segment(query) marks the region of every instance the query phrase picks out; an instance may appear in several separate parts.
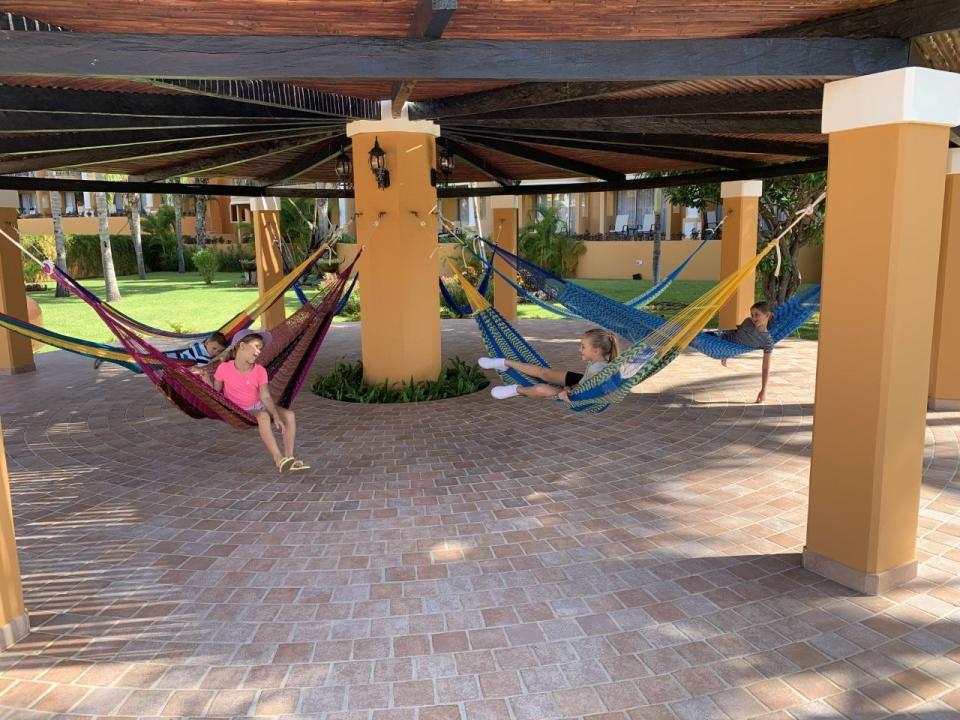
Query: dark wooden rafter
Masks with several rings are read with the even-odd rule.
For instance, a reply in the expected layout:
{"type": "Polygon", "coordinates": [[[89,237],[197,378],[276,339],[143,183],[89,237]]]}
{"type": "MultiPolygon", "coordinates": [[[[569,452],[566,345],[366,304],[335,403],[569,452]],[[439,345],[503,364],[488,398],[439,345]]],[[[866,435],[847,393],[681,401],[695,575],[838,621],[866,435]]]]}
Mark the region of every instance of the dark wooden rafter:
{"type": "Polygon", "coordinates": [[[783,117],[768,115],[721,116],[673,117],[648,117],[533,119],[470,119],[455,123],[443,123],[443,127],[465,132],[469,129],[496,128],[513,130],[532,129],[554,129],[574,131],[599,131],[629,133],[707,134],[820,134],[820,116],[783,117]]]}
{"type": "Polygon", "coordinates": [[[592,82],[526,83],[510,87],[467,94],[439,100],[414,103],[409,110],[410,119],[436,119],[483,113],[490,113],[517,108],[538,108],[542,106],[601,97],[614,93],[646,87],[659,83],[655,82],[592,82]]]}
{"type": "MultiPolygon", "coordinates": [[[[664,177],[653,177],[613,182],[589,182],[554,184],[547,183],[495,188],[483,188],[456,186],[438,189],[438,197],[463,197],[505,195],[532,195],[551,192],[599,192],[624,189],[641,189],[779,177],[826,170],[826,158],[768,166],[744,171],[714,170],[664,177]]],[[[353,191],[336,188],[293,188],[238,185],[176,184],[156,182],[91,180],[79,180],[64,178],[42,178],[0,175],[0,189],[19,190],[42,190],[86,192],[173,193],[184,195],[203,195],[257,197],[307,197],[346,198],[353,197],[353,191]]]]}
{"type": "Polygon", "coordinates": [[[470,140],[471,144],[515,156],[544,165],[608,181],[621,181],[625,179],[624,173],[556,154],[516,142],[486,138],[475,138],[470,140]]]}
{"type": "Polygon", "coordinates": [[[200,183],[171,183],[136,180],[121,181],[60,178],[43,178],[0,175],[0,189],[33,191],[93,192],[150,193],[161,194],[255,197],[292,197],[347,198],[353,197],[353,191],[336,188],[318,188],[314,189],[292,188],[268,188],[256,185],[242,184],[225,185],[200,183]]]}
{"type": "MultiPolygon", "coordinates": [[[[189,152],[203,152],[243,146],[278,138],[288,138],[291,134],[289,130],[258,133],[241,137],[232,136],[156,144],[128,145],[89,149],[74,149],[62,152],[15,156],[11,158],[4,158],[0,152],[0,173],[11,173],[56,168],[64,169],[111,163],[120,163],[165,158],[189,152]]],[[[299,136],[307,137],[319,135],[321,131],[298,132],[299,136]]]]}
{"type": "MultiPolygon", "coordinates": [[[[600,151],[649,158],[666,159],[705,165],[739,169],[745,169],[763,165],[760,161],[717,154],[705,151],[634,145],[614,145],[604,144],[589,140],[570,139],[536,140],[526,139],[522,141],[541,145],[591,151],[600,151]]],[[[467,136],[463,136],[465,141],[472,142],[474,138],[480,140],[484,138],[497,139],[507,139],[483,134],[474,134],[467,136]]]]}
{"type": "Polygon", "coordinates": [[[326,139],[315,145],[304,147],[302,156],[282,167],[275,172],[260,179],[263,185],[269,186],[293,180],[301,175],[334,159],[344,148],[348,142],[344,133],[326,139]]]}
{"type": "Polygon", "coordinates": [[[616,152],[618,147],[658,147],[682,149],[700,149],[727,152],[805,157],[826,155],[827,143],[807,143],[714,135],[692,135],[649,133],[621,133],[555,130],[507,130],[488,128],[476,129],[471,130],[492,137],[532,143],[549,144],[550,140],[593,142],[597,144],[596,149],[616,152]]]}
{"type": "MultiPolygon", "coordinates": [[[[57,43],[49,43],[37,33],[3,33],[4,51],[0,56],[0,75],[43,75],[59,77],[190,78],[202,67],[204,74],[221,80],[179,80],[177,86],[234,88],[241,78],[260,77],[255,83],[301,77],[339,77],[363,79],[418,79],[426,73],[434,80],[487,80],[493,77],[506,82],[653,81],[741,77],[833,78],[877,72],[906,66],[909,44],[899,39],[795,38],[743,38],[660,40],[553,40],[536,42],[457,39],[426,41],[403,38],[332,36],[126,34],[122,33],[60,33],[57,43]]],[[[297,97],[297,87],[291,86],[285,104],[297,97]]],[[[248,102],[260,99],[260,93],[253,93],[248,102]]],[[[354,115],[342,110],[335,114],[354,115]]]]}
{"type": "MultiPolygon", "coordinates": [[[[458,6],[457,0],[417,0],[411,24],[407,34],[408,38],[434,40],[440,38],[458,6]]],[[[403,107],[416,85],[416,79],[394,80],[391,90],[391,110],[393,118],[400,118],[403,107]]]]}
{"type": "Polygon", "coordinates": [[[444,137],[438,140],[438,144],[445,144],[448,151],[453,155],[463,160],[485,175],[504,187],[514,186],[519,182],[510,178],[509,174],[487,160],[477,155],[463,144],[452,138],[444,137]]]}
{"type": "Polygon", "coordinates": [[[196,141],[216,141],[229,138],[269,137],[272,133],[289,133],[291,129],[270,125],[244,125],[219,127],[207,130],[202,128],[155,130],[148,133],[141,131],[113,131],[54,134],[50,133],[34,136],[23,135],[0,138],[0,157],[39,155],[53,153],[127,147],[131,148],[196,141]]]}
{"type": "Polygon", "coordinates": [[[960,4],[955,0],[899,0],[884,4],[759,33],[755,37],[832,37],[869,38],[884,37],[907,39],[918,36],[953,30],[960,28],[960,4]]]}
{"type": "Polygon", "coordinates": [[[552,193],[582,193],[683,186],[778,177],[824,171],[828,165],[826,157],[797,162],[771,165],[745,170],[715,170],[697,171],[678,175],[645,177],[614,182],[546,183],[527,184],[509,188],[487,187],[458,187],[438,188],[437,193],[439,198],[456,197],[478,197],[512,195],[534,195],[552,193]]]}
{"type": "MultiPolygon", "coordinates": [[[[821,111],[823,99],[823,88],[804,89],[730,94],[715,94],[580,101],[501,111],[495,113],[472,116],[476,118],[519,119],[630,117],[705,115],[807,111],[821,111]]],[[[474,118],[461,118],[466,121],[474,118]]]]}
{"type": "Polygon", "coordinates": [[[316,121],[317,115],[294,109],[278,108],[219,98],[185,94],[153,94],[10,86],[0,85],[0,110],[52,114],[90,114],[115,116],[179,118],[253,119],[262,122],[274,120],[316,121]]]}
{"type": "Polygon", "coordinates": [[[191,159],[182,163],[160,167],[142,174],[146,181],[150,181],[183,176],[188,176],[217,170],[253,160],[301,148],[315,143],[322,139],[314,135],[307,137],[301,136],[263,141],[240,148],[232,148],[213,156],[191,159]]]}
{"type": "MultiPolygon", "coordinates": [[[[176,89],[204,96],[230,100],[317,115],[337,116],[362,119],[380,119],[380,103],[368,99],[314,90],[289,83],[266,80],[238,80],[153,78],[150,83],[157,86],[176,89]]],[[[198,60],[201,68],[207,64],[202,60],[198,60]]]]}
{"type": "MultiPolygon", "coordinates": [[[[148,131],[168,129],[213,128],[240,125],[247,121],[241,118],[208,118],[204,117],[186,118],[113,116],[104,114],[63,115],[34,112],[20,112],[0,111],[0,135],[11,134],[61,133],[72,132],[97,132],[107,130],[137,130],[148,131]]],[[[297,120],[273,119],[270,124],[278,128],[319,127],[326,125],[343,125],[334,121],[322,122],[306,118],[297,120]]],[[[262,123],[262,120],[250,119],[251,123],[262,123]]]]}
{"type": "Polygon", "coordinates": [[[69,32],[62,27],[10,12],[0,12],[0,31],[19,32],[69,32]]]}

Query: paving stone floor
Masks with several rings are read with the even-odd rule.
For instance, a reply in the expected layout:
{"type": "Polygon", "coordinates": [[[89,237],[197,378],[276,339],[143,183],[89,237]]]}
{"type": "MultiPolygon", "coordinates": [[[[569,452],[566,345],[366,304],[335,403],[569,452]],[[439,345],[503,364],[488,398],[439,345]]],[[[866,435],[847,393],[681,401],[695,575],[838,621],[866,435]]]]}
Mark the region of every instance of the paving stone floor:
{"type": "MultiPolygon", "coordinates": [[[[301,476],[277,475],[254,435],[184,418],[142,379],[59,353],[41,355],[38,374],[0,378],[1,409],[32,634],[0,657],[0,720],[254,716],[330,720],[540,720],[555,718],[710,720],[915,717],[960,718],[960,494],[959,413],[929,414],[919,544],[920,578],[884,597],[861,597],[803,570],[798,559],[804,538],[816,344],[790,340],[777,350],[768,404],[750,405],[758,389],[759,357],[733,360],[729,367],[689,353],[612,411],[586,418],[551,403],[475,396],[414,406],[355,406],[303,394],[297,403],[302,453],[315,469],[301,476]]],[[[524,321],[521,326],[550,359],[575,368],[578,322],[524,321]]],[[[473,359],[482,347],[471,321],[444,321],[444,353],[473,359]]],[[[360,353],[357,325],[334,327],[317,366],[360,353]]]]}

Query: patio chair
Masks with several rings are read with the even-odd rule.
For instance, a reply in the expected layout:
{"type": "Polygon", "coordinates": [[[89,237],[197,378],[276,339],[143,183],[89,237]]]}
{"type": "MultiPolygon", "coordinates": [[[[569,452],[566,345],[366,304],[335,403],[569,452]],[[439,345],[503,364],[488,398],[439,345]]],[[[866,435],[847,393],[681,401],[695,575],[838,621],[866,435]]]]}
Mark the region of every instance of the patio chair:
{"type": "Polygon", "coordinates": [[[612,233],[621,233],[625,236],[629,233],[631,229],[628,224],[629,219],[629,215],[625,214],[617,214],[614,224],[609,230],[612,233]]]}

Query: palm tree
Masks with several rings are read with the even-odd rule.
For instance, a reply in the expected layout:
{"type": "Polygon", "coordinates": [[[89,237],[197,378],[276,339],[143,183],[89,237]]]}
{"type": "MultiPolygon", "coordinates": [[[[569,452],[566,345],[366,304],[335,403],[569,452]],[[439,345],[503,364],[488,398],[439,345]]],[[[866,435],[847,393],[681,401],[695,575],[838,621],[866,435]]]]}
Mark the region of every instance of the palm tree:
{"type": "MultiPolygon", "coordinates": [[[[107,194],[103,192],[97,192],[95,196],[99,223],[99,232],[103,271],[104,275],[106,300],[110,302],[116,302],[121,299],[115,271],[109,229],[109,214],[107,194]]],[[[98,179],[103,180],[102,176],[98,175],[98,179]]]]}
{"type": "Polygon", "coordinates": [[[181,274],[186,273],[184,251],[184,243],[182,229],[182,196],[173,194],[169,196],[170,202],[174,209],[174,228],[176,239],[177,248],[178,268],[177,272],[181,274]]]}
{"type": "Polygon", "coordinates": [[[146,279],[146,273],[143,252],[141,226],[141,196],[137,193],[127,193],[124,197],[124,204],[128,214],[129,224],[138,267],[138,275],[139,279],[146,279]]]}
{"type": "MultiPolygon", "coordinates": [[[[55,190],[50,192],[51,212],[54,231],[54,235],[56,252],[56,266],[65,272],[67,268],[66,247],[66,241],[63,228],[62,209],[62,201],[60,192],[55,190]]],[[[67,297],[70,293],[65,287],[58,283],[55,292],[55,297],[67,297]]],[[[53,177],[53,172],[49,174],[53,177]]]]}
{"type": "Polygon", "coordinates": [[[530,223],[522,229],[519,239],[520,255],[558,276],[574,276],[580,257],[587,251],[584,243],[573,238],[568,233],[568,226],[561,216],[562,207],[540,206],[530,212],[530,223]]]}
{"type": "MultiPolygon", "coordinates": [[[[196,241],[197,251],[201,251],[205,248],[206,236],[206,230],[205,226],[208,195],[198,194],[195,199],[196,201],[195,217],[196,231],[195,237],[196,241]]],[[[197,184],[208,184],[208,178],[197,178],[197,184]]]]}

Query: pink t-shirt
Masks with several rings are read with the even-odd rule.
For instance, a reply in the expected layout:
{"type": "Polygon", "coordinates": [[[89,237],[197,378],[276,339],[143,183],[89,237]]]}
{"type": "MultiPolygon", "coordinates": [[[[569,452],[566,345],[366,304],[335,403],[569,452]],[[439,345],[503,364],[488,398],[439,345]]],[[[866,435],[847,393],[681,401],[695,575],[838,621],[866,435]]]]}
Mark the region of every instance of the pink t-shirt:
{"type": "Polygon", "coordinates": [[[256,405],[260,400],[259,392],[260,386],[268,383],[268,377],[264,366],[255,364],[251,370],[246,372],[239,371],[233,361],[228,361],[220,364],[215,371],[214,378],[223,382],[223,392],[227,399],[244,409],[248,409],[256,405]]]}

